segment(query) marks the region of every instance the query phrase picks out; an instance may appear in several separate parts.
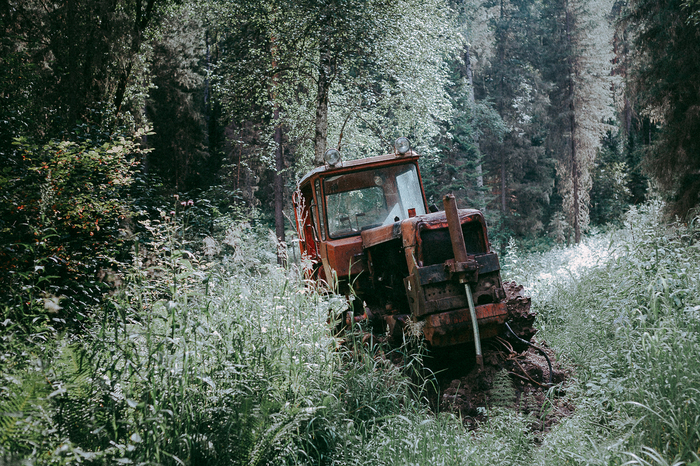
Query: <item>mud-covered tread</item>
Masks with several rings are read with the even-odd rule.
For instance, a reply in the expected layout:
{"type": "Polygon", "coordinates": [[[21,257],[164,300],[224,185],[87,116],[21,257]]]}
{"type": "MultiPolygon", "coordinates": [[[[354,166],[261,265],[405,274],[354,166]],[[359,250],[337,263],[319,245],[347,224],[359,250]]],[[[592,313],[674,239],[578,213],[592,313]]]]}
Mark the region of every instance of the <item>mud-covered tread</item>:
{"type": "Polygon", "coordinates": [[[503,283],[503,287],[506,294],[506,303],[508,314],[507,321],[514,332],[521,338],[529,342],[538,331],[534,326],[536,314],[531,311],[531,298],[525,294],[523,286],[511,281],[503,283]]]}

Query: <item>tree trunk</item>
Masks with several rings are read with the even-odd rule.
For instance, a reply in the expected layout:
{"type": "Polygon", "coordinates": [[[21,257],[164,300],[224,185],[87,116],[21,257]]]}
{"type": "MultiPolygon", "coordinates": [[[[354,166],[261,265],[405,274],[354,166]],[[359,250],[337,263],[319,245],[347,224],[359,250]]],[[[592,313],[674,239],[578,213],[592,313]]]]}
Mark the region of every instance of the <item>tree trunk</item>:
{"type": "MultiPolygon", "coordinates": [[[[465,49],[465,55],[466,75],[469,83],[468,100],[473,110],[475,106],[475,101],[473,81],[473,76],[470,57],[470,47],[468,44],[465,49]]],[[[475,168],[476,176],[477,195],[480,209],[485,209],[485,200],[483,190],[483,169],[480,161],[475,168]]],[[[475,130],[474,140],[474,144],[476,148],[476,152],[480,155],[478,135],[475,130]]],[[[474,126],[475,119],[474,117],[471,122],[474,126]]]]}
{"type": "Polygon", "coordinates": [[[146,8],[143,10],[142,0],[136,0],[136,8],[134,22],[134,29],[131,46],[131,52],[132,56],[129,61],[125,69],[119,77],[114,103],[117,113],[120,113],[128,82],[133,67],[134,55],[139,53],[142,41],[143,35],[152,17],[154,7],[156,0],[147,0],[146,8]]]}
{"type": "MultiPolygon", "coordinates": [[[[507,219],[507,200],[506,163],[507,155],[502,144],[500,148],[501,155],[500,160],[501,205],[502,223],[502,228],[505,230],[507,219]]],[[[499,85],[500,97],[498,103],[498,108],[499,114],[503,119],[505,111],[504,105],[505,93],[505,79],[504,72],[505,50],[505,38],[499,42],[499,70],[500,74],[499,79],[499,85]]],[[[500,1],[500,21],[504,21],[504,0],[500,1]]],[[[503,31],[503,27],[499,27],[499,31],[503,31]]],[[[505,243],[502,249],[505,250],[505,243]]]]}
{"type": "MultiPolygon", "coordinates": [[[[282,123],[280,120],[280,106],[276,98],[276,89],[278,85],[279,75],[275,74],[272,80],[272,93],[271,98],[274,103],[273,119],[274,125],[275,159],[275,169],[273,185],[275,229],[275,234],[277,241],[277,261],[279,265],[286,266],[286,252],[283,243],[285,239],[284,216],[284,181],[283,177],[284,163],[284,159],[282,129],[282,123]]],[[[276,62],[277,47],[274,35],[271,39],[272,68],[277,69],[277,60],[276,62]]]]}
{"type": "MultiPolygon", "coordinates": [[[[284,162],[284,156],[282,142],[282,128],[279,119],[279,107],[276,103],[274,114],[274,119],[276,123],[274,137],[276,146],[275,161],[276,171],[274,177],[275,222],[276,238],[280,244],[285,241],[285,237],[284,216],[283,212],[284,204],[284,182],[283,178],[284,162]]],[[[281,265],[286,266],[286,255],[282,247],[278,247],[277,262],[281,265]]]]}
{"type": "Polygon", "coordinates": [[[328,115],[328,105],[329,91],[332,79],[332,74],[330,55],[327,51],[322,50],[320,57],[318,83],[316,103],[316,109],[315,132],[314,145],[315,151],[314,162],[316,166],[321,166],[325,164],[324,157],[327,145],[328,115]]]}
{"type": "MultiPolygon", "coordinates": [[[[509,219],[507,213],[508,209],[507,200],[507,154],[502,142],[499,147],[500,157],[500,199],[501,221],[501,230],[505,232],[508,231],[508,227],[509,219]]],[[[504,71],[505,51],[507,38],[503,37],[499,42],[498,48],[499,72],[499,87],[498,112],[502,119],[505,114],[505,80],[504,71]]],[[[505,14],[504,1],[500,0],[499,25],[498,31],[502,34],[508,34],[503,32],[505,30],[500,25],[504,20],[505,14]]],[[[500,247],[502,252],[506,250],[506,238],[504,234],[501,239],[500,247]]]]}
{"type": "Polygon", "coordinates": [[[571,32],[573,27],[571,23],[572,20],[568,1],[566,4],[566,17],[565,19],[567,47],[569,51],[567,60],[569,76],[568,85],[568,93],[570,112],[570,151],[572,186],[572,202],[573,214],[574,242],[578,244],[581,239],[580,210],[580,176],[577,155],[576,133],[577,129],[576,118],[575,93],[574,76],[576,71],[573,56],[571,32]]]}
{"type": "MultiPolygon", "coordinates": [[[[80,45],[78,42],[78,32],[75,28],[67,27],[68,37],[67,44],[69,44],[68,57],[68,63],[67,92],[70,96],[67,116],[69,124],[73,125],[80,116],[81,111],[80,107],[81,105],[83,92],[79,93],[78,91],[81,87],[78,82],[79,56],[80,45]]],[[[66,19],[69,24],[78,24],[78,8],[74,0],[69,0],[66,4],[66,8],[67,14],[66,19]]]]}
{"type": "Polygon", "coordinates": [[[575,108],[572,100],[571,108],[572,114],[570,118],[571,132],[571,168],[572,184],[573,210],[574,242],[578,244],[581,239],[580,212],[580,201],[579,186],[580,180],[576,148],[576,141],[574,137],[576,129],[576,121],[573,112],[575,108]]]}

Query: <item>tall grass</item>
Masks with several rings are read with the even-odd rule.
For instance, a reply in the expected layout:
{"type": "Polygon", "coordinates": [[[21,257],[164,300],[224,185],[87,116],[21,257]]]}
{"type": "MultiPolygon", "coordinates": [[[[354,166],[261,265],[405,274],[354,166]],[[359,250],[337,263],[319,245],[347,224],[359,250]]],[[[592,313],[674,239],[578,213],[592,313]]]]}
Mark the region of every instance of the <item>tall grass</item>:
{"type": "Polygon", "coordinates": [[[505,401],[482,407],[486,421],[471,433],[455,415],[433,412],[423,397],[425,380],[415,376],[421,353],[410,345],[400,349],[407,367],[396,367],[385,354],[393,349],[365,343],[351,333],[345,346],[333,337],[327,320],[345,308],[345,300],[326,288],[306,283],[298,266],[278,267],[275,260],[276,247],[265,231],[250,224],[234,224],[220,243],[208,238],[208,254],[196,254],[179,219],[164,215],[146,224],[151,234],[134,252],[134,261],[121,289],[82,336],[66,334],[43,345],[15,349],[22,361],[5,359],[0,372],[0,462],[39,464],[207,464],[429,465],[697,464],[700,445],[700,284],[700,252],[697,225],[663,224],[660,205],[652,203],[628,214],[626,228],[587,239],[582,245],[534,255],[521,255],[512,244],[504,260],[504,278],[518,280],[531,290],[542,338],[576,369],[574,379],[564,389],[578,409],[545,434],[531,430],[535,419],[510,409],[505,401]]]}
{"type": "Polygon", "coordinates": [[[628,213],[624,229],[591,239],[576,247],[568,249],[573,255],[558,250],[525,258],[510,257],[510,271],[533,291],[535,307],[539,313],[540,336],[576,367],[578,396],[583,400],[575,419],[564,422],[545,444],[547,455],[541,459],[542,464],[608,464],[612,458],[625,458],[637,464],[670,464],[677,461],[694,464],[700,461],[700,233],[696,219],[688,225],[663,222],[661,203],[653,202],[628,213]],[[561,435],[574,424],[579,424],[575,430],[587,432],[586,441],[575,443],[586,453],[566,456],[566,435],[561,435]]]}
{"type": "MultiPolygon", "coordinates": [[[[321,286],[305,282],[299,267],[281,268],[274,263],[276,246],[265,232],[246,224],[229,231],[220,256],[197,257],[186,240],[184,225],[168,215],[145,223],[151,236],[135,250],[132,269],[123,279],[125,285],[95,321],[90,334],[58,341],[55,351],[59,356],[46,365],[34,362],[39,377],[27,377],[16,387],[3,387],[0,410],[2,458],[40,463],[143,463],[166,464],[332,464],[342,458],[352,459],[357,440],[407,410],[427,415],[426,405],[421,403],[420,387],[382,355],[389,349],[365,345],[358,337],[342,347],[331,333],[328,319],[346,309],[346,299],[321,286]]],[[[7,381],[19,375],[2,370],[7,381]]]]}

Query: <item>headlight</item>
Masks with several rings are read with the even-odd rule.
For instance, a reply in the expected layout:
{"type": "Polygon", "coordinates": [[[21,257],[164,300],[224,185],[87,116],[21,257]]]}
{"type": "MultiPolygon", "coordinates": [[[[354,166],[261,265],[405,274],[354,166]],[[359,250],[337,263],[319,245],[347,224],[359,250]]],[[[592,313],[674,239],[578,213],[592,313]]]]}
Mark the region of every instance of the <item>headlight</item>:
{"type": "Polygon", "coordinates": [[[332,167],[336,165],[340,160],[341,156],[340,157],[340,153],[337,149],[331,148],[326,151],[324,155],[324,159],[328,165],[332,167]]]}
{"type": "Polygon", "coordinates": [[[409,140],[405,137],[399,137],[395,142],[395,153],[398,155],[405,155],[410,149],[410,144],[409,140]]]}

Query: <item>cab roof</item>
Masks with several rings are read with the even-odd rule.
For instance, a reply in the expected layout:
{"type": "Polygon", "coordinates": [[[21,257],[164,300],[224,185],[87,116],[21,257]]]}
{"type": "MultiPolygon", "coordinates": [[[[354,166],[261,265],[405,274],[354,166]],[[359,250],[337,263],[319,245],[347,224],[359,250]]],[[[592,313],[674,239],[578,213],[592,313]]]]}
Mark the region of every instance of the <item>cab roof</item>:
{"type": "Polygon", "coordinates": [[[340,174],[353,171],[358,168],[367,168],[380,167],[395,164],[417,161],[420,157],[415,151],[410,151],[404,155],[389,154],[345,161],[341,161],[337,165],[332,167],[328,165],[320,166],[307,173],[298,183],[299,187],[303,186],[313,178],[322,174],[340,174]]]}

